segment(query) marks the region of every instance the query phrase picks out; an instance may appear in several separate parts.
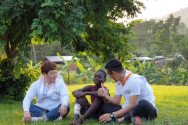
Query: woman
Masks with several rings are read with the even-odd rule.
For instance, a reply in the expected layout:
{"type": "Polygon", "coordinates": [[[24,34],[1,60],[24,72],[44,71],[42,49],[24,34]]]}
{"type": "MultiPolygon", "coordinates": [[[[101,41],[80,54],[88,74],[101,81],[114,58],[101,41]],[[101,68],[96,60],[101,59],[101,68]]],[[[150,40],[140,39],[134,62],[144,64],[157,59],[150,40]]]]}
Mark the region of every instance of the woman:
{"type": "Polygon", "coordinates": [[[23,121],[24,122],[43,121],[53,120],[58,119],[56,118],[61,119],[65,117],[69,112],[70,108],[68,104],[69,102],[69,95],[68,90],[66,86],[62,80],[57,79],[57,68],[55,63],[48,61],[50,62],[44,62],[41,66],[41,72],[43,76],[42,78],[34,82],[30,87],[23,101],[24,116],[23,121]],[[36,105],[30,104],[32,100],[33,100],[36,95],[36,105]]]}

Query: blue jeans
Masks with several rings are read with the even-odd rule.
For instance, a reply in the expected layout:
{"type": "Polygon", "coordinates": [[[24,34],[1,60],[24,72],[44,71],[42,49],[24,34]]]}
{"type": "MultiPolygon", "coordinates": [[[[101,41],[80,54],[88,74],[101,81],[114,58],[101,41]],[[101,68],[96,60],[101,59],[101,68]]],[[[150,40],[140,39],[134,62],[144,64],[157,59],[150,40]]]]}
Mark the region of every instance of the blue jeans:
{"type": "MultiPolygon", "coordinates": [[[[30,111],[32,117],[42,117],[46,120],[45,121],[49,120],[49,121],[57,119],[59,116],[60,118],[60,113],[58,112],[60,107],[61,107],[61,104],[60,104],[56,107],[50,111],[46,110],[43,109],[35,105],[31,104],[30,107],[29,111],[30,111]]],[[[68,114],[70,110],[70,106],[68,104],[67,110],[67,114],[63,117],[65,118],[68,114]]]]}

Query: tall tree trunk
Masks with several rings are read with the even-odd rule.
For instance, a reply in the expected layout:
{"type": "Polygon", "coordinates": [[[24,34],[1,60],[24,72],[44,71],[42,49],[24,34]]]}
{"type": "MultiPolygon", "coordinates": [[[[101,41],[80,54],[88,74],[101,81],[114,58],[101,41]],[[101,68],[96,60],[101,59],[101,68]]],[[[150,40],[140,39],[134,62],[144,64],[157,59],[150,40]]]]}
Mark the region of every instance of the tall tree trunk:
{"type": "Polygon", "coordinates": [[[86,77],[85,79],[85,85],[86,83],[86,77]]]}
{"type": "Polygon", "coordinates": [[[7,58],[11,63],[12,66],[6,68],[10,68],[11,69],[7,69],[8,73],[8,76],[12,76],[13,74],[14,66],[16,63],[16,56],[18,52],[16,49],[16,45],[13,45],[9,44],[9,39],[6,39],[7,41],[6,40],[7,44],[5,47],[5,52],[7,56],[7,58]]]}
{"type": "Polygon", "coordinates": [[[34,44],[33,46],[33,51],[34,55],[35,65],[37,64],[36,56],[34,44]]]}

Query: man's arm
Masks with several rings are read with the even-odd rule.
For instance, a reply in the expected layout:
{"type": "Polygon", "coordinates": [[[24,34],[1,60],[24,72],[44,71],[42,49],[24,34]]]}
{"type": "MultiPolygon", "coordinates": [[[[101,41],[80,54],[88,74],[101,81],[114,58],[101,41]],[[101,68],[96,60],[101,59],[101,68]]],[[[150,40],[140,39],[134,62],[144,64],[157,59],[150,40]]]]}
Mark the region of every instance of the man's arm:
{"type": "Polygon", "coordinates": [[[102,83],[101,84],[101,88],[98,89],[98,96],[101,97],[105,98],[108,102],[118,105],[120,105],[122,95],[114,95],[114,97],[112,97],[107,94],[105,89],[102,83]]]}
{"type": "Polygon", "coordinates": [[[134,108],[136,106],[139,98],[139,95],[134,95],[136,96],[131,96],[129,101],[129,105],[119,110],[120,111],[113,112],[115,118],[116,116],[116,118],[119,117],[123,116],[128,113],[133,109],[131,108],[134,108]]]}
{"type": "MultiPolygon", "coordinates": [[[[131,109],[135,107],[137,104],[139,97],[139,95],[135,95],[137,96],[131,96],[130,98],[129,105],[124,108],[119,110],[120,111],[112,112],[115,118],[119,117],[118,120],[119,124],[120,123],[124,121],[124,117],[121,116],[123,116],[131,111],[131,109]]],[[[99,117],[99,122],[104,123],[113,119],[110,117],[110,113],[107,113],[99,117]]]]}

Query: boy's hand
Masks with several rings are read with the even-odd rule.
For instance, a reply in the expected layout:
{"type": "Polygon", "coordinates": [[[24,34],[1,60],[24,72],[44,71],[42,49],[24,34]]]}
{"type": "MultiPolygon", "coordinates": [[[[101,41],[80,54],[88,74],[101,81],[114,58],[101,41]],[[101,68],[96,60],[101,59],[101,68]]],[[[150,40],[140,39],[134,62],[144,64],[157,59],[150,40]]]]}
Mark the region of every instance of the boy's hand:
{"type": "Polygon", "coordinates": [[[31,120],[31,115],[29,111],[25,111],[24,114],[23,122],[30,122],[31,120]]]}
{"type": "Polygon", "coordinates": [[[102,83],[101,84],[101,88],[98,89],[98,96],[103,97],[107,96],[106,95],[106,91],[102,83]]]}

